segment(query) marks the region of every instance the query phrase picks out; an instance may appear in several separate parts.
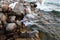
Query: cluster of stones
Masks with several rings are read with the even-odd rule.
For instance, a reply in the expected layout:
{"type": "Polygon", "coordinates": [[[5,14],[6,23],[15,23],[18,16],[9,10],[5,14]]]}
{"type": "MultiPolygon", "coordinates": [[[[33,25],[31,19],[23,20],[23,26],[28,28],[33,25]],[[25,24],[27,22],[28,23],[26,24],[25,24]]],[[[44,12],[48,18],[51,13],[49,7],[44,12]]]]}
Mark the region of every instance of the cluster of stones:
{"type": "MultiPolygon", "coordinates": [[[[19,22],[20,20],[23,20],[24,17],[27,13],[30,13],[30,11],[27,8],[26,6],[29,6],[27,5],[28,3],[25,3],[26,2],[22,3],[24,8],[24,11],[22,11],[20,13],[18,13],[11,9],[8,4],[5,4],[4,5],[0,7],[0,40],[20,40],[21,39],[22,40],[23,38],[27,38],[26,40],[28,40],[28,38],[30,38],[30,40],[34,40],[34,37],[36,37],[37,39],[35,39],[35,40],[38,40],[39,37],[38,37],[38,32],[37,33],[35,33],[31,30],[30,29],[25,27],[25,25],[23,24],[23,22],[19,22]],[[22,38],[22,39],[21,38],[22,38]]],[[[29,3],[31,7],[31,9],[33,11],[35,10],[35,8],[37,5],[34,4],[34,3],[31,2],[31,3],[29,3]]],[[[40,40],[40,39],[39,40],[40,40]]]]}

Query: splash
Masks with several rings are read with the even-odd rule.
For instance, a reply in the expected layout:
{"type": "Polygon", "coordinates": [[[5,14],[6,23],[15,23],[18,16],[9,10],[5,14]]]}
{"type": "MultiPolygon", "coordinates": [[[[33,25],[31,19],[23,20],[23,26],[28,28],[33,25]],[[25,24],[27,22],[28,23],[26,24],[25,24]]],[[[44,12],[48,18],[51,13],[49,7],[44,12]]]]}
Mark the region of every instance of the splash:
{"type": "Polygon", "coordinates": [[[60,13],[60,1],[58,0],[42,0],[42,4],[41,5],[40,10],[49,11],[56,10],[54,11],[59,11],[60,13]]]}
{"type": "Polygon", "coordinates": [[[14,2],[15,3],[12,3],[8,6],[13,9],[14,9],[15,5],[19,2],[14,2]]]}
{"type": "Polygon", "coordinates": [[[40,5],[40,10],[48,11],[52,11],[51,7],[45,5],[46,0],[42,0],[41,7],[40,5]]]}

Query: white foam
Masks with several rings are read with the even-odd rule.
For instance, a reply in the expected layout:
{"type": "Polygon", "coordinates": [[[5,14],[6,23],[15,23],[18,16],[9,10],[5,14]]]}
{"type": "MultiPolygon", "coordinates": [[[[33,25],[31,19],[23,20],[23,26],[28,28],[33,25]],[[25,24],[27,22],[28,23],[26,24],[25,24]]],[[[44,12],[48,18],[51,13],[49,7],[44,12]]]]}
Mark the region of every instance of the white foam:
{"type": "Polygon", "coordinates": [[[39,2],[36,2],[37,7],[35,8],[40,9],[41,5],[39,2]]]}
{"type": "MultiPolygon", "coordinates": [[[[42,3],[41,4],[38,2],[36,3],[37,4],[37,7],[36,8],[41,10],[49,12],[48,11],[53,11],[54,9],[55,11],[59,11],[60,12],[60,9],[59,9],[60,7],[52,4],[49,4],[47,2],[53,2],[53,3],[57,3],[56,1],[53,1],[53,0],[42,0],[42,3]],[[46,4],[45,3],[46,3],[46,4]]],[[[59,1],[59,0],[58,1],[59,1]]],[[[59,3],[58,4],[59,4],[59,3]]]]}
{"type": "Polygon", "coordinates": [[[14,9],[15,5],[19,2],[14,2],[15,3],[12,3],[8,6],[13,9],[14,9]]]}

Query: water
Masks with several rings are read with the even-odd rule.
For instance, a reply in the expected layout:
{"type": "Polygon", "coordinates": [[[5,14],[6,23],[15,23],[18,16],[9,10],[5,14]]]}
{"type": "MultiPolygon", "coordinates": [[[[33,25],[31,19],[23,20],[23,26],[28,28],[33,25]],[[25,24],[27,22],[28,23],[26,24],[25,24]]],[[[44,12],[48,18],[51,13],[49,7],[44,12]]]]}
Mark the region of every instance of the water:
{"type": "Polygon", "coordinates": [[[59,11],[60,13],[60,0],[42,0],[41,8],[39,9],[46,11],[53,11],[51,10],[59,11]]]}
{"type": "MultiPolygon", "coordinates": [[[[53,11],[51,10],[59,11],[60,13],[60,0],[40,0],[42,1],[40,5],[39,1],[37,4],[39,6],[36,8],[42,10],[47,11],[53,11]]],[[[25,0],[28,2],[37,2],[37,0],[25,0]]]]}
{"type": "Polygon", "coordinates": [[[26,0],[29,2],[36,2],[36,0],[26,0]]]}

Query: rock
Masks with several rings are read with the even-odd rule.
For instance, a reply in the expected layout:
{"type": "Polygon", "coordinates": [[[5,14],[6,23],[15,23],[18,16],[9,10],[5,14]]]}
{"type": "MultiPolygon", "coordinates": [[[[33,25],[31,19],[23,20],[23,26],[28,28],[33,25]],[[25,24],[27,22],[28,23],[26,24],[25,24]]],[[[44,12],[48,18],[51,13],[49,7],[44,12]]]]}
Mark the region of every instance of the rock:
{"type": "MultiPolygon", "coordinates": [[[[14,9],[12,10],[9,7],[8,5],[4,6],[4,7],[2,7],[2,9],[0,9],[0,12],[2,10],[2,13],[0,13],[0,29],[2,29],[2,27],[6,25],[5,23],[7,23],[6,30],[4,29],[3,30],[0,30],[0,40],[5,40],[6,39],[6,36],[7,36],[8,39],[7,40],[13,40],[13,38],[15,38],[15,40],[40,40],[41,39],[41,40],[60,40],[60,23],[57,23],[56,21],[60,22],[60,18],[58,18],[57,17],[56,18],[54,17],[55,16],[49,13],[39,10],[40,13],[43,15],[41,17],[39,16],[37,17],[37,15],[36,14],[38,14],[38,12],[35,14],[35,11],[36,9],[35,9],[36,5],[34,5],[34,4],[32,5],[32,10],[35,10],[33,11],[34,12],[34,14],[31,14],[29,15],[29,14],[27,14],[26,16],[24,16],[25,15],[25,13],[28,13],[28,9],[30,10],[31,8],[29,9],[29,7],[31,7],[30,4],[28,3],[29,6],[28,6],[28,8],[26,8],[27,5],[23,6],[23,4],[25,4],[26,1],[25,0],[2,0],[0,1],[0,5],[6,4],[5,3],[10,2],[8,4],[16,1],[17,2],[17,1],[21,1],[21,3],[16,4],[16,6],[14,7],[14,9]],[[15,16],[16,16],[16,20],[19,20],[16,22],[17,24],[22,26],[20,21],[20,16],[22,21],[23,20],[23,22],[25,22],[24,24],[27,24],[28,26],[27,27],[32,29],[34,29],[39,31],[39,33],[36,33],[36,35],[34,35],[35,33],[31,33],[32,32],[24,33],[22,32],[20,33],[20,35],[18,35],[19,31],[25,31],[26,32],[27,30],[26,31],[25,30],[23,30],[23,27],[22,30],[19,30],[20,26],[19,26],[19,28],[17,28],[18,31],[16,35],[15,33],[11,33],[10,31],[12,31],[15,30],[15,29],[17,26],[14,22],[15,21],[15,16]],[[7,16],[9,16],[10,17],[10,20],[7,21],[10,21],[10,23],[6,22],[7,19],[8,19],[7,16]],[[10,12],[11,13],[11,15],[10,14],[8,15],[9,11],[12,11],[10,12]],[[7,14],[7,16],[4,13],[8,12],[7,14]],[[3,25],[2,22],[5,24],[3,25]],[[25,17],[25,19],[22,18],[25,17]],[[35,20],[38,20],[38,21],[35,21],[35,20]],[[54,22],[55,24],[52,24],[54,22]],[[11,37],[11,38],[8,38],[8,37],[11,37]],[[22,16],[23,13],[24,15],[22,16]],[[21,38],[18,37],[20,36],[21,38]],[[6,31],[8,32],[6,33],[6,31]],[[26,10],[23,9],[26,9],[26,10]],[[27,12],[26,11],[27,10],[27,12]],[[18,15],[18,17],[17,16],[18,15]],[[40,17],[38,18],[38,17],[40,17]],[[1,21],[3,21],[1,22],[1,21]],[[41,21],[43,21],[41,22],[41,21]],[[11,22],[13,22],[11,23],[11,22]],[[29,26],[31,26],[29,27],[29,26]],[[9,33],[7,34],[7,33],[9,33]],[[3,35],[3,34],[5,34],[3,35]],[[7,35],[5,36],[5,35],[7,35]],[[27,16],[28,15],[28,16],[27,16]],[[56,19],[56,20],[55,19],[56,19]],[[55,21],[54,20],[55,20],[55,21]],[[26,22],[25,21],[26,21],[26,22]],[[29,24],[29,25],[28,24],[29,24]],[[34,36],[35,36],[35,37],[34,36]],[[22,38],[23,37],[23,38],[22,38]],[[33,38],[34,37],[34,38],[33,38]]],[[[32,2],[33,1],[35,2],[34,0],[29,0],[29,2],[32,2]]],[[[38,9],[40,8],[40,6],[37,7],[38,9]],[[39,7],[39,8],[38,7],[39,7]]],[[[39,5],[39,3],[37,3],[39,5]]],[[[30,11],[31,12],[31,11],[30,11]]]]}
{"type": "Polygon", "coordinates": [[[14,9],[12,10],[17,13],[15,14],[17,15],[21,15],[21,11],[25,10],[24,9],[22,3],[17,3],[14,9]]]}
{"type": "Polygon", "coordinates": [[[15,29],[17,27],[15,23],[8,23],[7,27],[6,28],[7,31],[11,31],[15,29]]]}
{"type": "Polygon", "coordinates": [[[32,38],[17,38],[14,40],[35,40],[32,38]]]}
{"type": "Polygon", "coordinates": [[[7,13],[8,13],[12,10],[9,6],[8,4],[4,4],[2,7],[2,12],[7,13]]]}
{"type": "Polygon", "coordinates": [[[1,20],[1,21],[6,22],[7,18],[7,16],[6,15],[2,15],[1,20]]]}
{"type": "Polygon", "coordinates": [[[2,10],[2,8],[0,8],[0,13],[2,10]]]}
{"type": "Polygon", "coordinates": [[[9,40],[13,40],[13,38],[8,38],[10,39],[6,39],[9,40]]]}
{"type": "Polygon", "coordinates": [[[15,22],[16,16],[11,16],[9,17],[10,21],[11,22],[15,22]]]}
{"type": "Polygon", "coordinates": [[[2,13],[0,13],[0,23],[4,22],[3,23],[5,24],[7,20],[7,16],[2,13]]]}
{"type": "Polygon", "coordinates": [[[6,36],[4,35],[0,35],[0,40],[5,40],[6,38],[6,36]]]}
{"type": "Polygon", "coordinates": [[[4,29],[3,28],[2,24],[1,26],[0,24],[0,30],[4,29]]]}
{"type": "Polygon", "coordinates": [[[0,19],[0,24],[2,24],[1,20],[0,19]]]}
{"type": "Polygon", "coordinates": [[[19,36],[20,35],[17,34],[13,35],[14,40],[15,38],[19,38],[19,36]]]}
{"type": "Polygon", "coordinates": [[[20,33],[20,37],[23,38],[33,38],[35,33],[31,31],[32,32],[28,32],[20,33]],[[26,37],[26,35],[27,35],[27,36],[26,37]]]}
{"type": "Polygon", "coordinates": [[[21,25],[21,22],[18,20],[16,21],[17,25],[21,25]]]}
{"type": "Polygon", "coordinates": [[[0,20],[1,18],[4,14],[2,13],[0,13],[0,20]]]}

